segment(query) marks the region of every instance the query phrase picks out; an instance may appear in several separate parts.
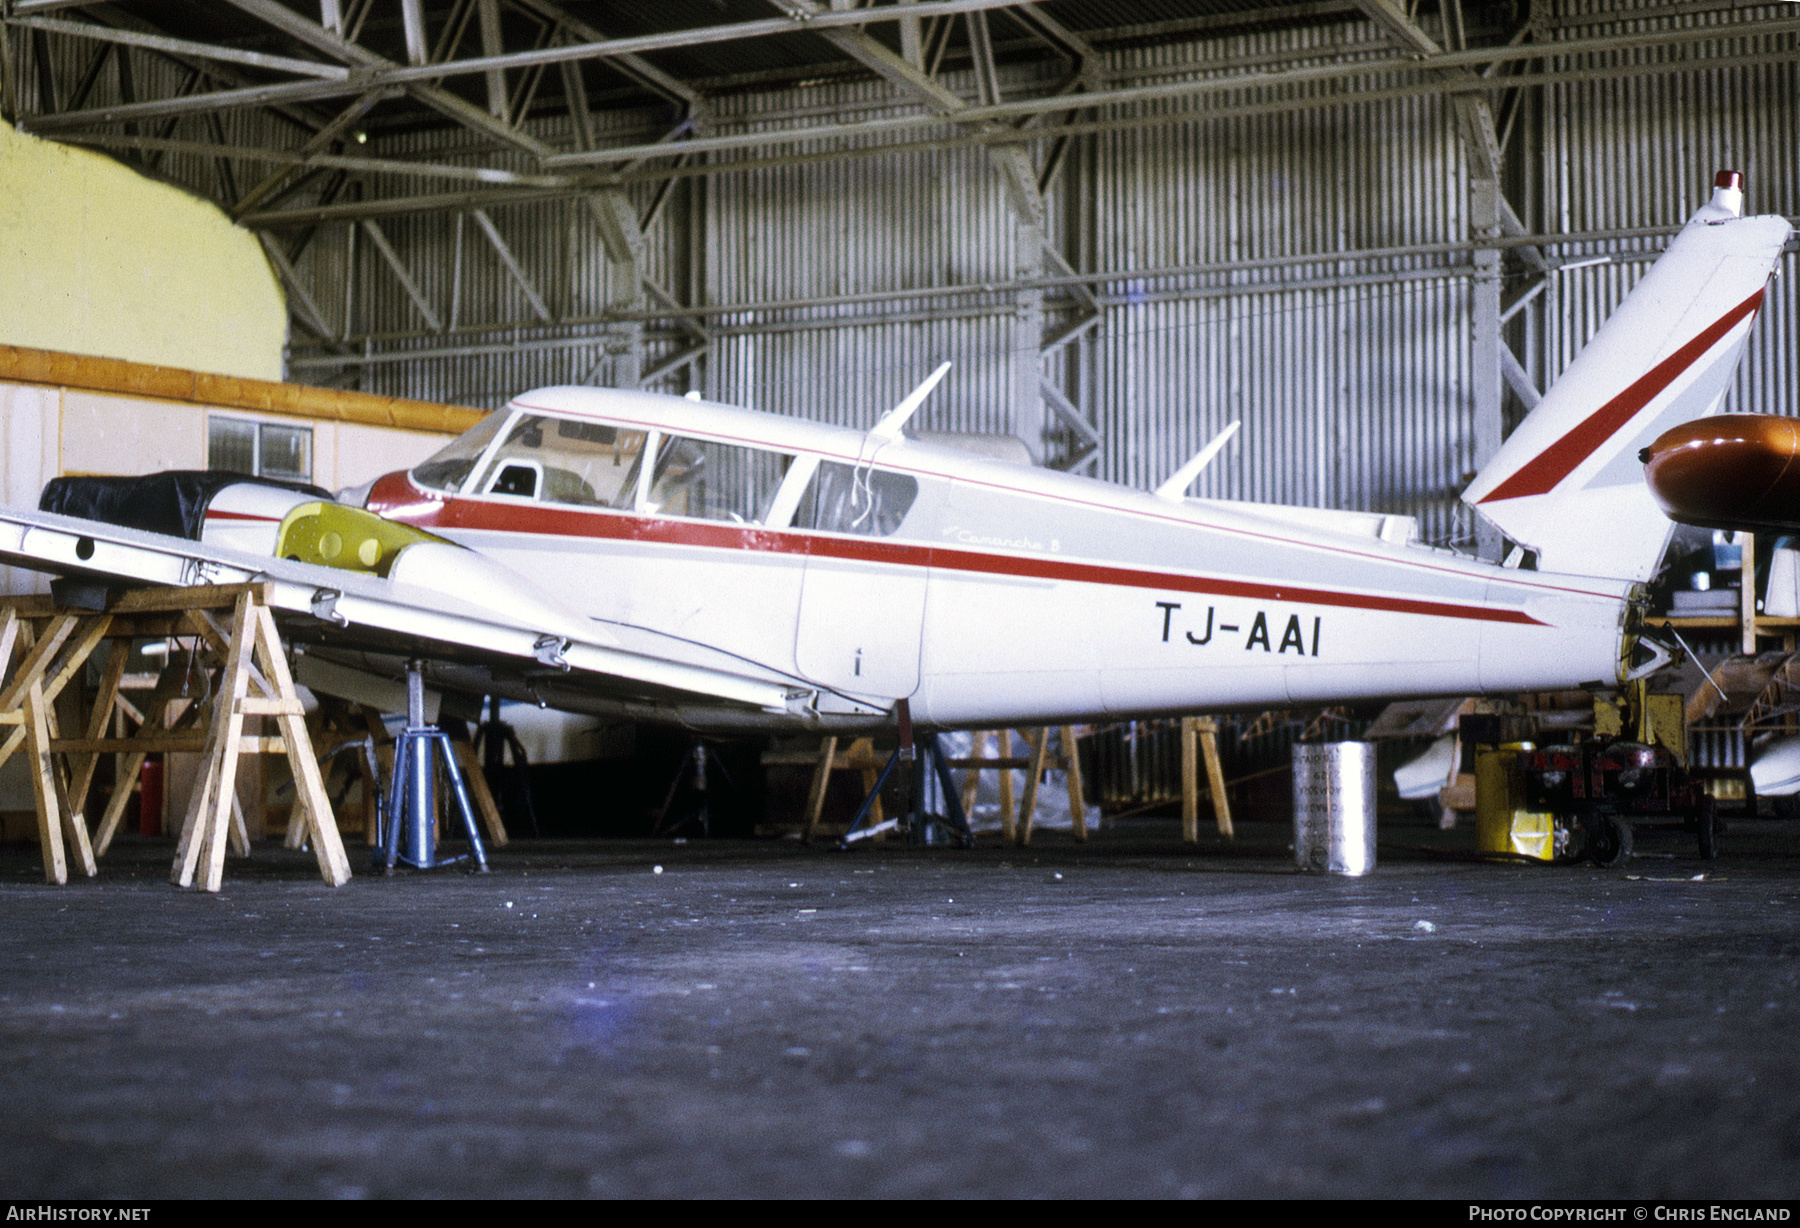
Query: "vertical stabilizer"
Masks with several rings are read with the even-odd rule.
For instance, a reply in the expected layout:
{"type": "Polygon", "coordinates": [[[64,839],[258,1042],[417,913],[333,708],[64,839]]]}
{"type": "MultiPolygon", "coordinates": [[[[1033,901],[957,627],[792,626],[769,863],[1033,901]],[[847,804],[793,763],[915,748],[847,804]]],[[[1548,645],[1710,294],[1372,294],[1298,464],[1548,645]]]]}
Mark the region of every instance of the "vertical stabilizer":
{"type": "Polygon", "coordinates": [[[1648,580],[1660,560],[1671,527],[1645,486],[1637,452],[1666,429],[1717,412],[1731,383],[1770,275],[1791,230],[1782,216],[1741,218],[1742,175],[1728,171],[1719,174],[1712,200],[1700,209],[1461,497],[1510,538],[1536,552],[1541,570],[1636,580],[1648,580]]]}

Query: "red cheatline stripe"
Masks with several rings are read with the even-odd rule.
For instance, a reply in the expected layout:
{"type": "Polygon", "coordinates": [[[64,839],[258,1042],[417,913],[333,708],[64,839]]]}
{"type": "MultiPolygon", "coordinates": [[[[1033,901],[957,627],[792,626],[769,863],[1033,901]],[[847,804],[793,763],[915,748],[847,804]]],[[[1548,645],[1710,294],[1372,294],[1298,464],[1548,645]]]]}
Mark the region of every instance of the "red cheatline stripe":
{"type": "Polygon", "coordinates": [[[257,521],[271,523],[279,523],[280,518],[267,516],[213,509],[209,508],[205,514],[205,520],[224,520],[257,521]]]}
{"type": "Polygon", "coordinates": [[[1742,320],[1756,311],[1765,292],[1761,288],[1536,456],[1478,502],[1485,504],[1506,499],[1547,493],[1742,320]]]}
{"type": "Polygon", "coordinates": [[[518,504],[491,503],[459,498],[437,506],[431,514],[405,516],[409,523],[440,530],[479,530],[552,536],[618,539],[660,544],[800,555],[1018,577],[1079,582],[1535,626],[1547,625],[1520,610],[1186,575],[1041,557],[993,554],[913,543],[745,527],[715,522],[676,520],[518,504]]]}

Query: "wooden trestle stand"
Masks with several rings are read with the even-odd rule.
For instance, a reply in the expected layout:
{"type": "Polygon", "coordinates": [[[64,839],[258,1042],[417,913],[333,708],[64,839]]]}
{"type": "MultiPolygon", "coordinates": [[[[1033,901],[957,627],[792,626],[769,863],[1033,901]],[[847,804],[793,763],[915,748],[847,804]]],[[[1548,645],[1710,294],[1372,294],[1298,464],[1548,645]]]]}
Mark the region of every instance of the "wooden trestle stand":
{"type": "Polygon", "coordinates": [[[965,811],[973,808],[980,770],[998,769],[1003,843],[1028,845],[1033,832],[1040,779],[1047,768],[1064,770],[1073,822],[1072,835],[1077,842],[1087,841],[1086,803],[1073,726],[1061,726],[1060,730],[1062,755],[1047,755],[1048,727],[1035,727],[1017,731],[1029,754],[1016,758],[1010,745],[1013,731],[1001,729],[990,732],[996,740],[997,758],[983,757],[990,731],[974,732],[970,758],[949,760],[950,767],[967,768],[962,801],[965,811]],[[1013,770],[1025,770],[1024,788],[1015,821],[1013,770]]]}
{"type": "Polygon", "coordinates": [[[1211,717],[1183,717],[1181,721],[1180,734],[1182,789],[1182,830],[1184,843],[1198,843],[1198,758],[1202,752],[1218,833],[1227,839],[1235,839],[1235,834],[1217,742],[1217,721],[1211,717]]]}
{"type": "MultiPolygon", "coordinates": [[[[1042,727],[1017,731],[1030,753],[1014,757],[1009,749],[1013,730],[975,731],[970,757],[947,759],[948,767],[968,770],[960,799],[965,815],[973,808],[979,771],[998,770],[1003,841],[1008,844],[1028,844],[1032,833],[1040,778],[1045,769],[1065,770],[1076,841],[1087,840],[1086,807],[1073,726],[1061,727],[1063,754],[1047,754],[1048,729],[1042,727]],[[1015,815],[1013,769],[1026,771],[1023,795],[1015,815]],[[990,736],[998,741],[998,757],[983,757],[990,736]]],[[[847,751],[839,752],[837,737],[826,737],[817,756],[765,756],[765,763],[816,763],[805,808],[802,838],[810,843],[819,825],[831,772],[845,770],[861,771],[864,792],[872,791],[888,756],[874,750],[871,738],[856,738],[847,751]]],[[[882,825],[881,801],[875,797],[869,822],[874,826],[882,825]]]]}
{"type": "Polygon", "coordinates": [[[0,693],[0,726],[15,726],[0,746],[0,764],[29,741],[34,798],[47,882],[67,882],[66,837],[81,871],[89,877],[118,829],[134,778],[148,753],[203,752],[202,770],[186,813],[171,877],[178,886],[220,891],[227,843],[248,852],[247,834],[234,794],[239,757],[247,753],[286,754],[296,783],[295,817],[288,825],[288,845],[310,839],[324,881],[336,887],[349,880],[350,870],[268,604],[266,585],[133,589],[111,595],[104,610],[58,608],[49,597],[13,598],[0,605],[0,677],[10,670],[16,650],[24,654],[0,693]],[[139,714],[119,692],[132,638],[197,637],[196,658],[214,671],[210,726],[199,734],[202,706],[186,697],[161,698],[139,714]],[[113,641],[82,738],[60,738],[53,704],[101,643],[113,641]],[[118,780],[92,845],[83,812],[100,754],[119,754],[118,780]],[[127,712],[141,723],[134,737],[101,737],[116,710],[127,712]],[[247,720],[273,718],[280,733],[264,737],[245,733],[247,720]],[[231,611],[228,627],[217,615],[231,611]],[[56,759],[65,756],[67,776],[56,759]]]}

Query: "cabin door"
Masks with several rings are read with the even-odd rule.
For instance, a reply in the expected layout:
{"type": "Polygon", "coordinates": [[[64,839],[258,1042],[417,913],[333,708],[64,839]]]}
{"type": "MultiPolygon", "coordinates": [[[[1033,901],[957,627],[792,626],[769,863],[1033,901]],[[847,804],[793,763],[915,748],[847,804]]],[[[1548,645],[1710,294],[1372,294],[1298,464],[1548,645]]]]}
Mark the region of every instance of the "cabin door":
{"type": "Polygon", "coordinates": [[[813,553],[806,562],[796,639],[796,665],[807,680],[851,693],[893,699],[911,696],[919,684],[921,636],[927,584],[927,567],[899,559],[914,554],[917,549],[864,540],[854,542],[856,559],[813,553]]]}

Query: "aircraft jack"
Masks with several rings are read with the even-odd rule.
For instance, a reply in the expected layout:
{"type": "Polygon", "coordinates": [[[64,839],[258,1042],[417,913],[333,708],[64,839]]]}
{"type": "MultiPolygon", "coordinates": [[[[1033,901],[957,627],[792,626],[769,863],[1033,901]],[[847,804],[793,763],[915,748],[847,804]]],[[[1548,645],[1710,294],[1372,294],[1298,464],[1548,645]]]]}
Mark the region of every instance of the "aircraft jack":
{"type": "Polygon", "coordinates": [[[974,837],[949,772],[948,763],[935,732],[914,736],[908,702],[903,698],[897,702],[900,742],[862,803],[842,841],[842,847],[893,830],[905,830],[910,844],[927,845],[948,843],[960,848],[974,847],[974,837]],[[898,816],[879,823],[864,827],[881,791],[897,766],[903,768],[902,784],[903,794],[898,816]],[[946,814],[941,816],[925,812],[928,773],[935,776],[942,793],[946,814]]]}
{"type": "Polygon", "coordinates": [[[729,787],[736,787],[730,773],[702,737],[691,738],[689,747],[669,786],[651,831],[654,838],[677,837],[684,830],[697,829],[702,838],[711,838],[713,821],[708,762],[712,760],[713,770],[721,774],[729,787]],[[685,806],[676,806],[684,785],[691,788],[694,809],[690,813],[685,806]]]}
{"type": "Polygon", "coordinates": [[[385,818],[384,840],[375,860],[376,868],[390,875],[398,862],[421,870],[456,864],[472,856],[479,873],[489,871],[469,792],[447,734],[424,720],[422,661],[407,662],[407,727],[396,737],[392,783],[385,818]],[[437,816],[435,751],[442,761],[470,846],[470,854],[442,860],[436,858],[435,835],[437,816]],[[401,830],[405,829],[405,845],[401,848],[401,830]]]}

